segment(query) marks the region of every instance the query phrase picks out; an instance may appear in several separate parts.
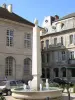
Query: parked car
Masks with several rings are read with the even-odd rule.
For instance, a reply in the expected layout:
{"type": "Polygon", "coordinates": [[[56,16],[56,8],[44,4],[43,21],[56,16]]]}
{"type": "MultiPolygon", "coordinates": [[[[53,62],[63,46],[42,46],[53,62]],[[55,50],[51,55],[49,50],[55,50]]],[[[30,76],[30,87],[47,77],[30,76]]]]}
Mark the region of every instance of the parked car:
{"type": "Polygon", "coordinates": [[[65,84],[67,83],[63,80],[59,78],[55,78],[54,77],[53,82],[55,82],[61,85],[61,84],[65,84]]]}
{"type": "Polygon", "coordinates": [[[0,84],[0,93],[6,93],[6,95],[11,95],[11,89],[19,87],[23,87],[23,83],[19,80],[14,81],[16,80],[11,80],[9,81],[1,81],[0,84]]]}
{"type": "Polygon", "coordinates": [[[59,85],[63,84],[61,85],[70,84],[68,85],[73,86],[73,83],[66,80],[65,80],[58,78],[54,78],[53,81],[54,82],[58,83],[59,85]]]}

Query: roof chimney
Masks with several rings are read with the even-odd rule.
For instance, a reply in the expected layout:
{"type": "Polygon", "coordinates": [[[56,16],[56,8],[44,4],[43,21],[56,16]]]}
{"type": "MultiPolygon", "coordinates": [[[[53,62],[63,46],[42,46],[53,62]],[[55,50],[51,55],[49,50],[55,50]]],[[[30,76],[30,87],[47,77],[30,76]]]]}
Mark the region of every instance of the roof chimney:
{"type": "Polygon", "coordinates": [[[5,8],[6,10],[6,4],[4,4],[6,3],[2,4],[2,8],[5,8]]]}
{"type": "Polygon", "coordinates": [[[11,14],[12,12],[12,4],[11,4],[9,5],[8,5],[7,9],[11,14]]]}
{"type": "Polygon", "coordinates": [[[57,15],[53,16],[55,17],[55,21],[57,21],[59,18],[59,16],[57,15]]]}

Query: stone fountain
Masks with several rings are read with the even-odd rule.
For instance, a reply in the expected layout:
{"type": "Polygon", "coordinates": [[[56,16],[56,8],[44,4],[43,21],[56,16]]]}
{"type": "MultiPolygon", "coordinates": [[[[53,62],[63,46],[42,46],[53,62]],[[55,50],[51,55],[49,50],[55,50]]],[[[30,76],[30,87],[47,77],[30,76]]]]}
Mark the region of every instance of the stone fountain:
{"type": "Polygon", "coordinates": [[[61,100],[62,93],[62,89],[57,88],[53,87],[49,87],[48,79],[46,79],[46,87],[43,87],[41,78],[40,78],[42,73],[41,70],[42,70],[41,65],[41,53],[40,38],[40,28],[38,26],[38,20],[35,19],[34,23],[35,25],[35,27],[33,27],[33,40],[32,55],[32,70],[33,80],[28,82],[28,88],[24,83],[24,88],[20,88],[14,89],[12,91],[12,96],[15,98],[23,100],[45,100],[47,98],[51,98],[51,100],[59,100],[57,99],[61,100]]]}

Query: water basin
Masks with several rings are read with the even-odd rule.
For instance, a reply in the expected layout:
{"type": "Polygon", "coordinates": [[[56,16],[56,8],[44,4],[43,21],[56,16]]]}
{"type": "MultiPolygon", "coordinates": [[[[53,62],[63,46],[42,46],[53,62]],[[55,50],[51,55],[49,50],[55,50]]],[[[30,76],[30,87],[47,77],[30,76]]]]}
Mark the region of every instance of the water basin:
{"type": "Polygon", "coordinates": [[[15,89],[12,90],[12,96],[15,98],[23,100],[44,100],[48,97],[53,99],[52,100],[63,100],[61,99],[62,95],[62,89],[61,89],[54,87],[49,87],[49,89],[43,88],[43,90],[41,91],[32,90],[31,88],[31,90],[29,89],[24,90],[23,88],[19,88],[15,89]],[[59,98],[60,99],[58,99],[58,98],[59,98]]]}

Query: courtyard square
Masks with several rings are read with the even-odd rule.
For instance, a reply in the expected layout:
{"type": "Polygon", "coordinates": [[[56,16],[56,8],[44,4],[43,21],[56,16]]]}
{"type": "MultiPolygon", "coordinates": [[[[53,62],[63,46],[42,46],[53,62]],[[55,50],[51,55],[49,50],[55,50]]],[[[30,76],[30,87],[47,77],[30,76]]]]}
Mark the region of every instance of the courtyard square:
{"type": "MultiPolygon", "coordinates": [[[[11,96],[5,96],[6,100],[19,100],[21,99],[16,99],[11,96]]],[[[66,93],[61,94],[63,95],[62,98],[62,100],[68,100],[68,94],[66,93]]],[[[71,93],[70,96],[70,100],[75,100],[75,93],[71,93]]]]}

